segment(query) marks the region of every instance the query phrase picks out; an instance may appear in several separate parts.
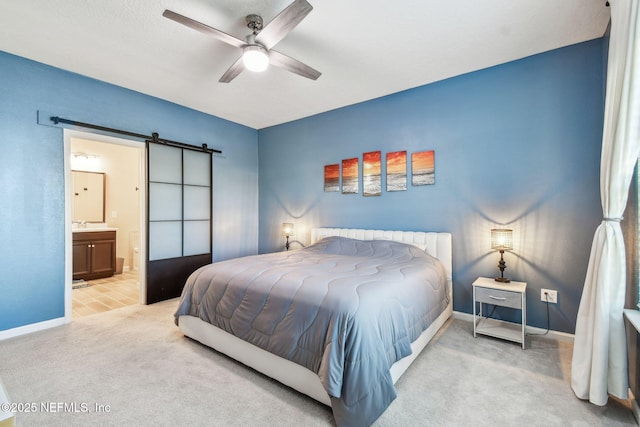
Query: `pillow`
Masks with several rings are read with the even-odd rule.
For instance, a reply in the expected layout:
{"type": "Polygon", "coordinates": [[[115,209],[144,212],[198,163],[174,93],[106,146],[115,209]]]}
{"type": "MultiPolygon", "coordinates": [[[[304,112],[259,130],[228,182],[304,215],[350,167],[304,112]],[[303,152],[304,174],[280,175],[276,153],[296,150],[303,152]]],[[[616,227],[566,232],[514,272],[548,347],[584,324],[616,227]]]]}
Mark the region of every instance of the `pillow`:
{"type": "Polygon", "coordinates": [[[417,247],[423,251],[425,251],[427,254],[427,245],[424,243],[409,243],[412,245],[417,247]]]}

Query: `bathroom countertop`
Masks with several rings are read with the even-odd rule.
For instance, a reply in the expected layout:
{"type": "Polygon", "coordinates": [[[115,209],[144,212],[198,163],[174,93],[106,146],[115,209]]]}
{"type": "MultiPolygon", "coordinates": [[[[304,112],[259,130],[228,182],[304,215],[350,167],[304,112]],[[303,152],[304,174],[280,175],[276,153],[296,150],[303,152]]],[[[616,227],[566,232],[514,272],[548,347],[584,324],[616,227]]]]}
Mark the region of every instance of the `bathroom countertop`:
{"type": "Polygon", "coordinates": [[[104,226],[106,227],[94,227],[78,228],[74,227],[72,230],[73,233],[80,232],[80,233],[87,232],[96,232],[113,231],[117,231],[117,228],[112,227],[108,227],[104,226]]]}

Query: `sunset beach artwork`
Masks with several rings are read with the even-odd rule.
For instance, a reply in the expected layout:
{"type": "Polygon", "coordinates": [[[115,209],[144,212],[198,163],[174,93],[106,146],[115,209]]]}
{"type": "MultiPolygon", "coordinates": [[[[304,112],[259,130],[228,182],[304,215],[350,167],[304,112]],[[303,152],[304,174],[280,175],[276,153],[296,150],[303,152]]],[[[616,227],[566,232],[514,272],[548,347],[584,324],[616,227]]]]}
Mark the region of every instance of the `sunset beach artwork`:
{"type": "Polygon", "coordinates": [[[332,164],[330,165],[324,165],[324,192],[338,192],[340,189],[340,164],[332,164]]]}
{"type": "Polygon", "coordinates": [[[435,165],[434,152],[432,149],[431,151],[427,151],[412,153],[412,186],[430,185],[435,184],[435,165]]]}
{"type": "Polygon", "coordinates": [[[368,152],[363,154],[363,196],[381,196],[381,151],[375,151],[373,152],[368,152]]]}
{"type": "Polygon", "coordinates": [[[348,159],[342,160],[342,194],[357,194],[359,190],[359,159],[357,158],[348,159]]]}
{"type": "Polygon", "coordinates": [[[407,151],[397,151],[386,154],[387,187],[388,192],[407,190],[407,151]]]}

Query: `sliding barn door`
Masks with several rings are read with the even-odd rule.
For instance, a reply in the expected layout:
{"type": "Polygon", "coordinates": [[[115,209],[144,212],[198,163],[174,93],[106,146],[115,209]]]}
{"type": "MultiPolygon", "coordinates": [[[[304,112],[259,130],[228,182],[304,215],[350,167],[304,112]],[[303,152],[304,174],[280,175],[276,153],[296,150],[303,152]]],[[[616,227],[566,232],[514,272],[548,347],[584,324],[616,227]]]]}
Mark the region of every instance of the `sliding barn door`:
{"type": "Polygon", "coordinates": [[[210,152],[199,151],[147,141],[148,204],[147,208],[147,303],[150,304],[179,296],[189,274],[201,266],[212,263],[211,223],[212,203],[211,198],[212,156],[210,152]]]}

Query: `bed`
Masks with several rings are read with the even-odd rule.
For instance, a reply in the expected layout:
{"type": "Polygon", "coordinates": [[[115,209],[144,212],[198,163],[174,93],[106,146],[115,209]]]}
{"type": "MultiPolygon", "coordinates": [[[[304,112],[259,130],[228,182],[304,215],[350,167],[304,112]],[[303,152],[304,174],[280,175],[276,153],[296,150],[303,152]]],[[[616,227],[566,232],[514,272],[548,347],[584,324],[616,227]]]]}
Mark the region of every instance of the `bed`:
{"type": "Polygon", "coordinates": [[[185,335],[219,351],[331,407],[338,426],[370,425],[396,397],[393,386],[452,313],[452,268],[451,235],[446,233],[327,228],[317,228],[311,232],[312,245],[300,250],[253,256],[215,263],[196,270],[187,280],[175,315],[177,325],[185,335]]]}

